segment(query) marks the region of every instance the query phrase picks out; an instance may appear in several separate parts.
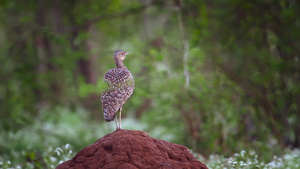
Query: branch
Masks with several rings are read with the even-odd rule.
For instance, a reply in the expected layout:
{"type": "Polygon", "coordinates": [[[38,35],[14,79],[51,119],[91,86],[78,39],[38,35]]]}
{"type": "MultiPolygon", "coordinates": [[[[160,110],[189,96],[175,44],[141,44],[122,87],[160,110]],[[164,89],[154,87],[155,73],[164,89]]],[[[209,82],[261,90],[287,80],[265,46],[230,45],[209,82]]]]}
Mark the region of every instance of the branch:
{"type": "Polygon", "coordinates": [[[183,24],[182,13],[182,0],[180,0],[178,6],[179,6],[178,15],[179,25],[181,37],[183,45],[183,53],[184,51],[183,60],[184,73],[185,79],[185,88],[189,88],[190,82],[190,77],[188,65],[188,52],[189,48],[188,41],[186,35],[185,29],[183,24]]]}

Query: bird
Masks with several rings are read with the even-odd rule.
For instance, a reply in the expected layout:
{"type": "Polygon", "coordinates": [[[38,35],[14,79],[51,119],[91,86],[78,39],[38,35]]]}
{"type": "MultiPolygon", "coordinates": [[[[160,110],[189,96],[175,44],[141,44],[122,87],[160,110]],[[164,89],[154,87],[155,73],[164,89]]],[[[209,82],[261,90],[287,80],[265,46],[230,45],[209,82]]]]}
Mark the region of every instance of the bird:
{"type": "Polygon", "coordinates": [[[109,69],[111,70],[107,71],[103,78],[103,80],[106,85],[106,89],[102,92],[101,97],[103,113],[104,119],[108,122],[115,120],[117,130],[121,130],[121,119],[122,107],[125,103],[130,97],[133,93],[135,87],[135,83],[134,78],[131,73],[124,64],[123,62],[126,57],[129,53],[130,52],[126,52],[123,50],[116,50],[113,55],[114,60],[117,68],[109,69]],[[116,117],[117,111],[119,111],[119,126],[117,121],[118,121],[116,117]]]}

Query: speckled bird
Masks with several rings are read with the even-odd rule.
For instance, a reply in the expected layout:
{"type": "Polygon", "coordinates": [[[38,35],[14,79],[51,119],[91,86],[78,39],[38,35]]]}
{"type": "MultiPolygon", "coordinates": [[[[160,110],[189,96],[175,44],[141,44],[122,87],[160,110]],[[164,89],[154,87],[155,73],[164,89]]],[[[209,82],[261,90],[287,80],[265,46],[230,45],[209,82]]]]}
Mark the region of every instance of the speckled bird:
{"type": "Polygon", "coordinates": [[[103,81],[106,83],[107,87],[101,95],[102,106],[104,118],[108,122],[115,120],[117,130],[121,129],[121,117],[122,107],[127,100],[133,93],[135,85],[134,79],[132,75],[125,65],[123,63],[124,60],[129,53],[130,52],[126,52],[123,50],[116,50],[114,53],[114,60],[117,67],[117,68],[110,69],[104,76],[103,81]],[[117,111],[119,111],[119,126],[116,117],[117,111]]]}

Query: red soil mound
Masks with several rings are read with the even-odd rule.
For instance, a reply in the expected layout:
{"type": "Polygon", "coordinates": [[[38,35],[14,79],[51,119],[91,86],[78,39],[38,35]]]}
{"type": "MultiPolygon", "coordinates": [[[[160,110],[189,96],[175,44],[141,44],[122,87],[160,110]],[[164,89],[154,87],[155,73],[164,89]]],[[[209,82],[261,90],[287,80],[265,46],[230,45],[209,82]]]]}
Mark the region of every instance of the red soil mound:
{"type": "Polygon", "coordinates": [[[56,169],[96,169],[100,168],[107,169],[207,169],[206,165],[197,160],[188,149],[184,146],[149,137],[148,133],[136,130],[118,130],[105,136],[97,141],[93,144],[86,147],[76,154],[74,158],[59,165],[56,169]]]}

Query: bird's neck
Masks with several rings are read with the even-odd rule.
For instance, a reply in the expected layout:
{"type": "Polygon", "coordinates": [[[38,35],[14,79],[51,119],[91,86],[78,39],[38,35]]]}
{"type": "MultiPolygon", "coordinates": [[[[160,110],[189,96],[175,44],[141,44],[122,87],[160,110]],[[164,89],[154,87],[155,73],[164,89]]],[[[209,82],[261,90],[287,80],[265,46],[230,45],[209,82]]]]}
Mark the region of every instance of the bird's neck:
{"type": "Polygon", "coordinates": [[[118,69],[119,68],[127,69],[128,68],[124,65],[122,60],[116,59],[115,58],[115,62],[118,69]]]}

